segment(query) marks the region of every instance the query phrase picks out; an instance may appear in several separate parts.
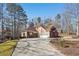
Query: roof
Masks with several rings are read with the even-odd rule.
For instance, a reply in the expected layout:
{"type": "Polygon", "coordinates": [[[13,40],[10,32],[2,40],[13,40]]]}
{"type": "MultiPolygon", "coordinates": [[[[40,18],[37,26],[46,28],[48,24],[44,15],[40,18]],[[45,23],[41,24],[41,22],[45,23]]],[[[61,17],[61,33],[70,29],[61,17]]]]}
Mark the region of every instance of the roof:
{"type": "Polygon", "coordinates": [[[43,25],[40,26],[43,27],[46,31],[46,27],[43,25]]]}
{"type": "Polygon", "coordinates": [[[49,29],[51,29],[53,25],[49,25],[51,26],[47,26],[46,30],[49,31],[51,30],[49,29]]]}
{"type": "Polygon", "coordinates": [[[41,25],[34,26],[37,28],[41,27],[46,30],[46,27],[45,26],[41,24],[41,25]]]}
{"type": "Polygon", "coordinates": [[[46,32],[46,29],[42,26],[40,26],[35,29],[40,33],[46,32]]]}
{"type": "Polygon", "coordinates": [[[28,27],[27,30],[27,32],[32,32],[37,33],[38,32],[35,27],[28,27]]]}
{"type": "Polygon", "coordinates": [[[41,25],[38,27],[37,28],[41,27],[48,32],[49,30],[50,32],[50,30],[53,25],[46,26],[42,25],[41,25]]]}

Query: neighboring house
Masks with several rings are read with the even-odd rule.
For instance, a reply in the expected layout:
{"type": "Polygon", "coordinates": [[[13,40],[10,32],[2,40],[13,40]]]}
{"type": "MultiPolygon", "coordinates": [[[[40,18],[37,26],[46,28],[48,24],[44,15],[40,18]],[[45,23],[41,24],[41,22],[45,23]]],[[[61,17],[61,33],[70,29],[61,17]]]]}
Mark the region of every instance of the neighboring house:
{"type": "MultiPolygon", "coordinates": [[[[6,39],[5,40],[6,37],[3,33],[3,37],[2,35],[2,30],[0,28],[0,43],[3,43],[6,39]]],[[[7,31],[3,31],[5,33],[7,31]]]]}
{"type": "MultiPolygon", "coordinates": [[[[0,28],[0,37],[2,35],[2,30],[0,28]]],[[[5,29],[3,32],[5,33],[6,31],[5,29]]]]}
{"type": "Polygon", "coordinates": [[[0,30],[0,35],[1,37],[2,30],[0,30]]]}
{"type": "MultiPolygon", "coordinates": [[[[6,38],[10,38],[11,36],[11,31],[9,30],[3,30],[3,37],[6,38]]],[[[0,30],[0,38],[2,35],[2,30],[0,30]]]]}

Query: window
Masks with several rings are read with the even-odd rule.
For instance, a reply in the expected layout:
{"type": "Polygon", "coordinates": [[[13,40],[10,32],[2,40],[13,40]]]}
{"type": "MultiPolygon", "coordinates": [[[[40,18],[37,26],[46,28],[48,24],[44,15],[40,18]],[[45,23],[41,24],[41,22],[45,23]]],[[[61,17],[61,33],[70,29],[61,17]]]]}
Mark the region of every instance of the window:
{"type": "Polygon", "coordinates": [[[25,36],[25,33],[23,33],[23,36],[25,36]]]}

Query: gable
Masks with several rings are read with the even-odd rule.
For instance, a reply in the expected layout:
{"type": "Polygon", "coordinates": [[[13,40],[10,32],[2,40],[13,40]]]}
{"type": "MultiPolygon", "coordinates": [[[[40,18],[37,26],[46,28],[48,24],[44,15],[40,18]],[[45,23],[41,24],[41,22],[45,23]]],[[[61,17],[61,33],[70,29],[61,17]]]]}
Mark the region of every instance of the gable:
{"type": "Polygon", "coordinates": [[[45,30],[44,28],[40,26],[41,27],[36,28],[39,33],[46,32],[46,28],[45,30]]]}

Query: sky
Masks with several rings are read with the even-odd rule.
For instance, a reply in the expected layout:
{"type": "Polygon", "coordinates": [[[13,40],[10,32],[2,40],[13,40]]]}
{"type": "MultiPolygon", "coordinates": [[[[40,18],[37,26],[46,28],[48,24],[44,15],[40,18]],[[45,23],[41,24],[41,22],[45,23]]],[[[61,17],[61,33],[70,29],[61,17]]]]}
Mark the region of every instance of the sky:
{"type": "Polygon", "coordinates": [[[25,11],[29,19],[31,19],[37,17],[41,17],[42,19],[47,18],[52,18],[56,16],[58,14],[62,13],[63,12],[64,4],[62,3],[21,3],[21,5],[25,11]]]}

